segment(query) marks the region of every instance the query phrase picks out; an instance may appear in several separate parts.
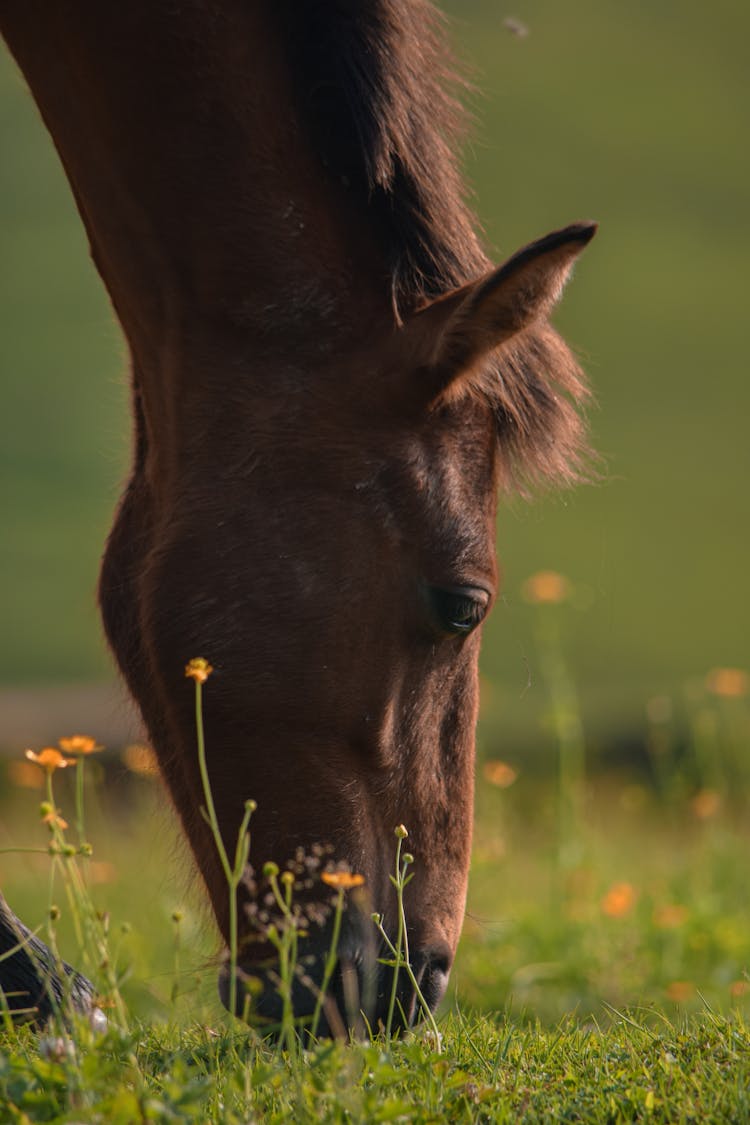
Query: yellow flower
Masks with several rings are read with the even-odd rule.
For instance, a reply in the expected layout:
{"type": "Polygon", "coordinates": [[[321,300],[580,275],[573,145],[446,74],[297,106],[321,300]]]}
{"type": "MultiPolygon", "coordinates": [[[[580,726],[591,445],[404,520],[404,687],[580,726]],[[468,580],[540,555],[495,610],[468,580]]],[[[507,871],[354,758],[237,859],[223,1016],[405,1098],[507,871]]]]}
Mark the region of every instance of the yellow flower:
{"type": "Polygon", "coordinates": [[[695,986],[692,982],[678,980],[668,984],[665,991],[668,998],[677,1003],[683,1003],[691,998],[695,991],[695,986]]]}
{"type": "Polygon", "coordinates": [[[70,754],[88,755],[102,750],[105,748],[97,743],[94,739],[88,736],[78,734],[63,738],[58,740],[58,745],[63,752],[70,754]]]}
{"type": "Polygon", "coordinates": [[[676,928],[683,924],[688,918],[688,911],[686,907],[676,904],[668,904],[658,908],[654,912],[653,919],[654,923],[658,928],[665,929],[669,929],[676,928]]]}
{"type": "Polygon", "coordinates": [[[43,823],[49,825],[50,829],[56,828],[60,830],[66,830],[69,826],[63,817],[56,811],[53,810],[46,813],[42,818],[43,823]]]}
{"type": "Polygon", "coordinates": [[[40,766],[48,773],[52,773],[55,769],[62,768],[75,764],[75,759],[65,758],[58,748],[46,747],[41,750],[38,754],[28,748],[25,752],[25,755],[28,760],[40,766]]]}
{"type": "Polygon", "coordinates": [[[691,799],[691,806],[694,816],[700,820],[706,820],[711,818],[716,815],[721,806],[721,797],[719,793],[714,790],[708,789],[702,789],[691,799]]]}
{"type": "Polygon", "coordinates": [[[30,761],[12,761],[8,763],[7,771],[10,779],[14,784],[24,788],[39,789],[44,787],[44,778],[30,761]]]}
{"type": "Polygon", "coordinates": [[[631,911],[636,901],[636,890],[631,884],[624,882],[619,882],[612,885],[600,902],[601,908],[603,913],[610,917],[623,917],[631,911]]]}
{"type": "Polygon", "coordinates": [[[365,880],[363,875],[342,871],[331,872],[325,871],[321,873],[321,880],[329,886],[335,889],[348,890],[363,885],[365,880]]]}
{"type": "Polygon", "coordinates": [[[540,571],[529,577],[522,585],[522,596],[525,601],[534,604],[559,604],[568,599],[571,593],[571,585],[568,579],[555,571],[540,571]]]}
{"type": "Polygon", "coordinates": [[[515,781],[518,775],[518,771],[506,762],[499,760],[493,760],[485,763],[483,771],[485,777],[491,784],[504,789],[510,787],[515,781]]]}
{"type": "Polygon", "coordinates": [[[156,757],[153,750],[147,745],[135,743],[127,746],[123,752],[122,756],[126,766],[130,771],[143,776],[154,776],[159,773],[156,757]]]}
{"type": "Polygon", "coordinates": [[[750,677],[745,670],[734,668],[717,668],[710,671],[706,678],[706,688],[710,693],[723,698],[737,698],[747,695],[750,691],[750,677]]]}
{"type": "Polygon", "coordinates": [[[87,867],[87,871],[92,882],[98,884],[107,884],[115,882],[118,876],[117,868],[112,863],[105,861],[91,861],[87,867]]]}
{"type": "Polygon", "coordinates": [[[185,668],[185,677],[193,679],[196,683],[204,684],[214,669],[205,658],[199,657],[191,659],[185,668]]]}

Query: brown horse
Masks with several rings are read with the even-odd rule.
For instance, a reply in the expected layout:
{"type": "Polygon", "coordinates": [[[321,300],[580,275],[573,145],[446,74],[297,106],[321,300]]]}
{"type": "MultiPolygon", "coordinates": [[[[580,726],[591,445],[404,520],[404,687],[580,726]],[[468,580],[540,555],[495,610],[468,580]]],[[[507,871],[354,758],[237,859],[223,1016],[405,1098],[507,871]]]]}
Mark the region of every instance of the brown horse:
{"type": "MultiPolygon", "coordinates": [[[[493,270],[480,247],[453,156],[459,114],[439,22],[427,0],[173,0],[1,0],[1,27],[57,147],[132,358],[134,465],[104,556],[99,597],[108,640],[141,711],[225,938],[229,896],[205,818],[186,660],[204,654],[216,668],[205,694],[210,778],[223,837],[232,851],[246,798],[258,801],[243,903],[241,970],[260,979],[259,1013],[274,1019],[279,1005],[262,935],[263,861],[293,862],[327,844],[331,858],[364,875],[371,905],[394,932],[394,826],[406,823],[416,874],[406,896],[412,966],[432,1007],[444,992],[462,924],[470,853],[480,628],[496,597],[495,518],[498,489],[545,479],[566,483],[578,477],[585,445],[577,404],[585,392],[578,364],[546,319],[594,225],[582,222],[542,238],[493,270]]],[[[371,924],[352,909],[346,916],[332,992],[340,1007],[346,967],[355,971],[376,1025],[388,1005],[388,972],[368,957],[371,924]]],[[[305,1018],[314,1008],[331,924],[320,918],[303,947],[307,984],[295,986],[295,1013],[305,1018]]],[[[330,893],[319,880],[300,892],[312,918],[330,893]]],[[[399,990],[404,1021],[415,1018],[415,1000],[405,982],[399,990]]],[[[18,927],[6,907],[5,935],[18,927]]]]}

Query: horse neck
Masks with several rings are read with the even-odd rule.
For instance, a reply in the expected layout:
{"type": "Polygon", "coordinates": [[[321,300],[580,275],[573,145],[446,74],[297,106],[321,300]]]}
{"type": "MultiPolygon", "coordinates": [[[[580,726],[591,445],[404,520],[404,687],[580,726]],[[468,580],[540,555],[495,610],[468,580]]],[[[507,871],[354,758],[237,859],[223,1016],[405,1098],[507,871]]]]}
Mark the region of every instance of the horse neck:
{"type": "Polygon", "coordinates": [[[181,377],[190,385],[189,358],[214,353],[218,337],[238,346],[316,332],[320,340],[353,333],[363,317],[372,322],[373,307],[387,308],[383,280],[387,272],[361,214],[355,214],[344,187],[327,176],[307,140],[294,108],[285,50],[269,5],[262,3],[168,5],[139,0],[118,3],[13,0],[4,6],[0,23],[60,153],[90,240],[93,257],[107,287],[134,356],[147,415],[163,416],[167,403],[148,385],[153,371],[162,379],[165,362],[171,364],[170,397],[181,377]]]}

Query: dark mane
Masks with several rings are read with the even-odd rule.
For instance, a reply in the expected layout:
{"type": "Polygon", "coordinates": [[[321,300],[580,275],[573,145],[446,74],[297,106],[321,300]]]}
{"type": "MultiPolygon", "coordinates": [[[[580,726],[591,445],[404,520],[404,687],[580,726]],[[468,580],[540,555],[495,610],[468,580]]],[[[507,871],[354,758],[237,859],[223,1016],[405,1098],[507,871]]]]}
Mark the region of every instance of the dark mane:
{"type": "Polygon", "coordinates": [[[280,6],[291,49],[300,105],[315,136],[320,155],[330,172],[363,197],[388,246],[394,296],[399,309],[407,313],[421,303],[467,281],[488,266],[475,231],[476,221],[466,204],[456,156],[463,132],[464,112],[455,94],[460,81],[444,39],[442,17],[428,0],[287,0],[280,6]]]}
{"type": "MultiPolygon", "coordinates": [[[[465,115],[456,94],[462,83],[444,39],[443,17],[428,0],[283,0],[278,9],[290,48],[300,108],[313,132],[321,158],[331,173],[361,197],[388,250],[394,308],[405,315],[433,298],[483,273],[490,264],[477,235],[477,221],[466,203],[466,189],[457,165],[465,115]]],[[[546,325],[522,334],[511,349],[502,350],[481,385],[496,415],[507,480],[517,487],[546,481],[570,483],[580,478],[588,450],[581,416],[575,406],[589,394],[581,370],[563,339],[546,325]]]]}

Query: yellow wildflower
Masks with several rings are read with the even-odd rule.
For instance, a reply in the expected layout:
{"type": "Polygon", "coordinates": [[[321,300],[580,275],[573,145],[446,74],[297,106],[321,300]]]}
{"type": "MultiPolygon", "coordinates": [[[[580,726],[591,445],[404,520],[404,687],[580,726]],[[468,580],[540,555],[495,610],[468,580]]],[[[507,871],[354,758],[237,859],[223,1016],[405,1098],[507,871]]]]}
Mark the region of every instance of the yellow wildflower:
{"type": "Polygon", "coordinates": [[[204,684],[212,672],[213,668],[205,658],[199,657],[191,659],[185,668],[185,677],[193,679],[196,683],[204,684]]]}
{"type": "Polygon", "coordinates": [[[534,604],[558,604],[567,600],[571,593],[571,585],[568,579],[555,571],[539,571],[528,578],[522,585],[522,596],[525,601],[534,604]]]}
{"type": "Polygon", "coordinates": [[[363,885],[365,880],[363,875],[344,871],[337,871],[333,872],[325,871],[321,873],[321,880],[329,886],[335,889],[348,890],[363,885]]]}
{"type": "Polygon", "coordinates": [[[629,913],[635,904],[637,895],[634,887],[626,882],[618,882],[611,886],[601,901],[601,908],[603,913],[610,917],[623,917],[629,913]]]}
{"type": "Polygon", "coordinates": [[[103,750],[103,746],[96,743],[95,739],[84,735],[77,734],[57,740],[58,744],[63,752],[70,754],[88,755],[103,750]]]}
{"type": "Polygon", "coordinates": [[[138,743],[134,743],[127,746],[123,752],[122,756],[126,766],[130,771],[143,776],[154,776],[159,773],[156,757],[153,750],[149,746],[138,743]]]}
{"type": "Polygon", "coordinates": [[[519,772],[513,767],[507,763],[501,760],[492,760],[485,763],[483,771],[485,777],[491,784],[504,789],[510,787],[516,780],[519,772]]]}
{"type": "Polygon", "coordinates": [[[26,788],[33,789],[39,789],[44,787],[44,779],[37,768],[29,761],[9,761],[7,768],[8,775],[13,784],[26,788]]]}
{"type": "Polygon", "coordinates": [[[654,923],[658,928],[665,929],[671,929],[676,928],[683,924],[688,918],[688,911],[686,907],[676,904],[668,904],[658,908],[654,912],[653,919],[654,923]]]}
{"type": "Polygon", "coordinates": [[[55,769],[62,768],[75,764],[75,759],[65,758],[58,748],[49,747],[45,747],[38,754],[28,748],[25,752],[25,756],[29,761],[33,762],[41,767],[48,773],[52,773],[55,769]]]}
{"type": "Polygon", "coordinates": [[[695,986],[691,981],[678,980],[668,984],[665,991],[668,998],[674,1002],[679,1003],[683,1003],[690,999],[695,992],[695,986]]]}
{"type": "Polygon", "coordinates": [[[750,676],[746,671],[736,668],[717,668],[710,671],[706,678],[706,688],[710,693],[723,698],[737,698],[747,695],[750,691],[750,676]]]}
{"type": "Polygon", "coordinates": [[[112,863],[105,861],[95,861],[90,862],[87,867],[87,871],[92,882],[98,884],[107,884],[115,882],[118,876],[117,868],[112,863]]]}
{"type": "Polygon", "coordinates": [[[719,811],[721,804],[721,797],[719,793],[714,790],[708,789],[702,789],[691,799],[691,806],[694,816],[700,820],[706,820],[712,818],[719,811]]]}
{"type": "Polygon", "coordinates": [[[57,811],[51,810],[42,816],[42,821],[49,826],[51,830],[55,828],[63,831],[67,829],[69,826],[67,822],[57,811]]]}

